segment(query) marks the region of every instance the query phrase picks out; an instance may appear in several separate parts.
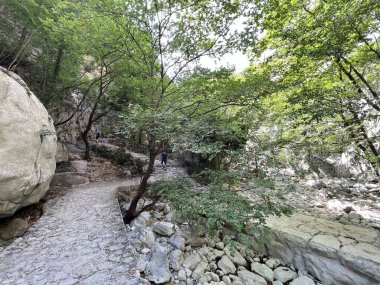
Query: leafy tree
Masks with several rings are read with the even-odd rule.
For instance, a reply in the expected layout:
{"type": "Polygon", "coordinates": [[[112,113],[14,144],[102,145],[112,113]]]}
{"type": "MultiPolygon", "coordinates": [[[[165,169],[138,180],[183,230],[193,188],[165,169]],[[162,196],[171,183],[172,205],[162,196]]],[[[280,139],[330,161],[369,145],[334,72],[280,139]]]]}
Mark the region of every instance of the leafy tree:
{"type": "Polygon", "coordinates": [[[15,70],[19,70],[30,86],[48,109],[55,120],[56,127],[66,124],[75,118],[86,123],[83,127],[81,123],[80,135],[86,146],[85,158],[90,158],[90,151],[88,136],[93,124],[103,117],[125,108],[128,104],[128,98],[134,91],[132,78],[137,78],[135,65],[126,54],[131,51],[129,47],[129,39],[123,36],[124,30],[120,30],[120,22],[126,22],[126,18],[115,23],[115,17],[112,13],[106,14],[103,10],[112,9],[116,4],[112,1],[103,1],[102,6],[96,1],[74,1],[68,0],[56,2],[48,0],[19,2],[19,1],[8,0],[3,5],[5,24],[3,28],[6,40],[2,52],[5,56],[1,59],[3,64],[15,70]],[[24,35],[18,40],[18,34],[13,32],[12,26],[22,29],[24,35]],[[17,40],[20,47],[7,54],[5,54],[17,40]],[[25,68],[21,69],[20,64],[24,61],[25,68]],[[63,107],[66,115],[61,115],[63,107]]]}
{"type": "Polygon", "coordinates": [[[269,49],[271,54],[266,62],[261,64],[272,74],[272,80],[278,89],[267,99],[271,118],[277,118],[276,122],[283,131],[281,138],[295,146],[307,149],[309,153],[335,153],[347,149],[353,144],[359,153],[363,153],[376,172],[379,172],[379,159],[378,138],[371,134],[367,124],[377,122],[379,113],[378,74],[378,39],[376,34],[379,29],[378,1],[338,1],[330,2],[322,1],[304,2],[275,0],[265,5],[263,22],[264,36],[259,45],[251,49],[258,54],[269,49]]]}
{"type": "Polygon", "coordinates": [[[199,103],[192,102],[192,97],[176,82],[190,70],[202,56],[223,52],[227,46],[231,25],[247,6],[237,1],[226,1],[222,2],[206,1],[191,3],[180,1],[155,1],[151,2],[131,1],[122,1],[117,5],[118,9],[111,12],[117,19],[131,43],[128,55],[136,63],[143,78],[143,85],[140,89],[141,96],[135,98],[136,109],[127,116],[128,124],[143,129],[148,141],[149,164],[140,184],[137,194],[133,199],[124,219],[128,222],[138,215],[137,204],[146,191],[148,179],[153,171],[155,158],[162,150],[169,147],[170,141],[178,137],[178,132],[184,128],[189,117],[185,113],[194,105],[207,105],[207,98],[203,98],[199,103]],[[126,17],[131,22],[122,22],[126,17]],[[186,102],[191,102],[187,106],[186,102]]]}
{"type": "Polygon", "coordinates": [[[237,193],[234,189],[237,185],[242,185],[254,179],[257,185],[264,186],[263,182],[270,182],[269,180],[259,179],[243,171],[234,170],[232,171],[208,171],[207,174],[210,180],[207,189],[192,186],[189,180],[183,179],[176,181],[170,181],[154,183],[149,186],[150,193],[152,197],[158,197],[170,200],[176,216],[181,219],[188,221],[191,227],[212,237],[218,236],[222,232],[228,233],[233,239],[241,242],[247,246],[252,246],[252,236],[256,237],[262,242],[266,243],[270,242],[266,239],[267,229],[265,223],[265,218],[270,215],[291,214],[291,208],[286,205],[283,194],[286,192],[275,188],[273,183],[266,183],[264,187],[260,188],[254,199],[249,199],[237,193]]]}
{"type": "MultiPolygon", "coordinates": [[[[84,43],[74,36],[81,32],[72,25],[68,25],[69,21],[65,23],[61,20],[66,17],[69,12],[57,9],[55,1],[47,0],[34,1],[36,0],[20,1],[7,0],[1,4],[2,6],[2,16],[4,24],[0,26],[1,34],[3,38],[1,48],[0,64],[21,74],[31,88],[45,105],[49,110],[62,103],[72,91],[71,86],[79,84],[78,79],[83,58],[83,51],[84,43]]],[[[66,1],[61,1],[61,5],[66,1]]]]}

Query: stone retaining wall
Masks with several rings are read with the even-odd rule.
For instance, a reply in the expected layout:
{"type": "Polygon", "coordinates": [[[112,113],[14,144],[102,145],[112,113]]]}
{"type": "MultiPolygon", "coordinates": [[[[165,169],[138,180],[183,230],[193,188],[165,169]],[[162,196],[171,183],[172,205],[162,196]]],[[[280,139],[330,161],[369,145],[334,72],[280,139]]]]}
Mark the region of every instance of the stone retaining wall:
{"type": "Polygon", "coordinates": [[[295,214],[290,217],[284,217],[278,218],[272,217],[267,220],[268,225],[270,229],[270,245],[263,248],[257,245],[256,250],[278,259],[285,264],[292,266],[299,270],[311,273],[315,277],[322,281],[326,285],[376,285],[380,284],[380,231],[373,229],[369,229],[346,225],[310,216],[298,214],[295,214]]]}

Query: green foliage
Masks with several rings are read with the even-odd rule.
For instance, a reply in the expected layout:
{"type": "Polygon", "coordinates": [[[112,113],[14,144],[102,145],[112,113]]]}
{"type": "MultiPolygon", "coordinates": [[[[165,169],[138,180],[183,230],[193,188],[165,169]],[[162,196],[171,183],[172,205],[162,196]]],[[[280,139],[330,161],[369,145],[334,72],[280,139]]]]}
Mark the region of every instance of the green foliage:
{"type": "MultiPolygon", "coordinates": [[[[152,110],[145,110],[138,105],[136,105],[129,108],[124,115],[126,137],[135,137],[136,132],[142,132],[148,141],[155,140],[155,146],[161,150],[168,147],[178,136],[181,131],[185,123],[185,119],[182,115],[168,112],[159,112],[152,110]]],[[[157,151],[154,148],[153,151],[157,151]]]]}
{"type": "Polygon", "coordinates": [[[117,148],[116,150],[110,149],[104,145],[96,146],[97,145],[93,146],[93,151],[95,152],[102,157],[113,160],[115,162],[120,165],[129,165],[133,164],[133,158],[131,154],[127,153],[125,148],[117,148]]]}
{"type": "Polygon", "coordinates": [[[127,151],[123,148],[118,148],[114,153],[113,151],[112,158],[113,160],[120,165],[124,165],[130,163],[131,161],[131,155],[125,152],[127,151]]]}
{"type": "Polygon", "coordinates": [[[380,105],[378,88],[379,62],[380,58],[379,39],[376,35],[379,31],[378,18],[379,2],[370,0],[362,1],[316,1],[310,2],[273,0],[263,4],[262,27],[265,32],[257,46],[245,46],[260,60],[245,73],[246,79],[254,82],[264,78],[263,86],[271,86],[260,98],[261,112],[251,114],[255,127],[252,138],[256,157],[265,157],[264,162],[268,164],[268,158],[277,156],[274,161],[283,165],[295,164],[297,160],[313,155],[323,157],[348,151],[355,147],[358,154],[364,154],[375,169],[379,169],[380,162],[377,137],[367,125],[375,124],[379,115],[380,105]]]}
{"type": "MultiPolygon", "coordinates": [[[[206,233],[211,236],[216,236],[226,229],[235,234],[234,238],[246,243],[250,247],[252,239],[244,239],[244,236],[250,236],[254,235],[261,238],[264,242],[266,230],[265,218],[270,215],[291,214],[291,209],[284,202],[283,193],[277,190],[268,188],[259,192],[255,198],[249,199],[240,195],[231,188],[232,184],[241,183],[242,174],[235,175],[225,172],[214,172],[209,172],[211,183],[205,187],[193,187],[189,181],[185,179],[155,183],[150,186],[152,194],[170,200],[177,216],[188,221],[191,226],[198,229],[202,229],[206,233]]],[[[250,175],[245,175],[246,180],[250,175]]],[[[256,177],[256,181],[261,180],[256,177]]]]}

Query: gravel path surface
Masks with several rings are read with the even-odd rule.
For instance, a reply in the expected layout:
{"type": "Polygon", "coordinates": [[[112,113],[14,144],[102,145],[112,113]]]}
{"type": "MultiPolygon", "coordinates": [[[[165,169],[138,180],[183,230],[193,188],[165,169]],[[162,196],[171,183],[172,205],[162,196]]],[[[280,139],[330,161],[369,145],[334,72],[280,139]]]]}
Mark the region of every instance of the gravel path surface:
{"type": "MultiPolygon", "coordinates": [[[[139,178],[129,180],[108,182],[96,182],[76,187],[64,196],[48,202],[44,215],[29,229],[25,235],[17,239],[0,253],[0,284],[26,284],[30,285],[57,284],[61,285],[80,284],[102,285],[111,284],[135,285],[139,284],[139,279],[136,275],[136,250],[127,243],[127,234],[123,223],[115,190],[118,186],[139,184],[139,178]]],[[[164,171],[160,165],[160,161],[156,161],[156,170],[150,180],[163,180],[186,175],[182,168],[170,167],[164,171]]]]}
{"type": "Polygon", "coordinates": [[[0,284],[36,284],[40,285],[47,284],[118,284],[131,285],[138,284],[138,279],[134,277],[135,272],[136,258],[134,249],[127,244],[125,228],[123,224],[115,191],[117,186],[137,182],[131,179],[131,181],[107,182],[93,183],[78,187],[73,191],[58,199],[54,204],[49,206],[44,214],[28,231],[23,237],[16,239],[13,243],[0,253],[0,284]]]}

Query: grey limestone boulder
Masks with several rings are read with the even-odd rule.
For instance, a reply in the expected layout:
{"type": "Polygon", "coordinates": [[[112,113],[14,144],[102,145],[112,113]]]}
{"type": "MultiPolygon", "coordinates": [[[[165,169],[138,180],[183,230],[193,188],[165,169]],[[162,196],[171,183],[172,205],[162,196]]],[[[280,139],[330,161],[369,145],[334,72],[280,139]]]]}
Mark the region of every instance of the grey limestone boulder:
{"type": "Polygon", "coordinates": [[[55,160],[56,158],[56,163],[64,162],[68,162],[69,160],[69,154],[64,144],[57,142],[57,148],[56,155],[55,160]]]}
{"type": "Polygon", "coordinates": [[[90,182],[88,177],[85,176],[79,173],[75,173],[68,172],[64,173],[56,173],[54,176],[52,182],[51,180],[51,185],[55,186],[70,187],[87,184],[90,182]]]}
{"type": "Polygon", "coordinates": [[[192,277],[196,279],[198,279],[204,275],[206,269],[208,264],[206,262],[202,261],[199,263],[198,263],[195,269],[192,274],[192,277]]]}
{"type": "Polygon", "coordinates": [[[176,250],[171,251],[170,256],[170,266],[175,270],[180,270],[182,265],[184,261],[184,253],[180,250],[176,249],[176,250]]]}
{"type": "Polygon", "coordinates": [[[44,196],[48,189],[50,182],[54,175],[56,162],[55,159],[57,144],[56,132],[54,128],[53,121],[42,104],[32,92],[28,88],[19,76],[0,67],[0,188],[0,218],[10,216],[18,209],[37,202],[44,196]]]}
{"type": "Polygon", "coordinates": [[[209,263],[211,263],[214,259],[215,261],[216,256],[213,252],[211,248],[207,247],[203,247],[198,250],[198,253],[206,258],[209,263]]]}
{"type": "Polygon", "coordinates": [[[134,227],[141,228],[145,227],[149,225],[151,221],[151,216],[149,212],[142,212],[138,217],[133,220],[132,221],[130,224],[133,228],[134,225],[134,227]]]}
{"type": "Polygon", "coordinates": [[[219,262],[217,263],[219,268],[226,274],[232,273],[233,275],[236,271],[236,268],[234,264],[232,262],[227,256],[223,256],[219,262]]]}
{"type": "Polygon", "coordinates": [[[229,257],[231,261],[239,266],[247,267],[247,263],[243,256],[234,248],[233,248],[230,243],[228,246],[226,246],[224,250],[227,256],[229,257]]]}
{"type": "MultiPolygon", "coordinates": [[[[218,282],[220,281],[220,278],[216,273],[212,272],[206,272],[205,275],[208,281],[211,282],[211,281],[218,282]]],[[[224,277],[226,277],[225,275],[224,277]]]]}
{"type": "Polygon", "coordinates": [[[177,234],[176,234],[172,236],[171,237],[169,240],[169,244],[170,244],[174,247],[178,249],[183,250],[185,249],[185,240],[181,235],[177,234]]]}
{"type": "Polygon", "coordinates": [[[178,273],[178,280],[181,281],[186,281],[187,278],[186,273],[182,268],[178,273]]]}
{"type": "Polygon", "coordinates": [[[74,160],[70,162],[70,164],[74,171],[78,173],[87,173],[88,169],[88,162],[85,160],[74,160]]]}
{"type": "Polygon", "coordinates": [[[274,278],[279,281],[283,283],[285,283],[296,278],[297,278],[297,273],[288,268],[284,267],[279,267],[274,270],[274,278]]]}
{"type": "Polygon", "coordinates": [[[278,264],[279,263],[275,260],[270,258],[271,259],[269,259],[265,262],[265,266],[266,265],[270,268],[272,269],[276,267],[278,264]]]}
{"type": "Polygon", "coordinates": [[[166,222],[158,222],[153,225],[153,230],[154,232],[164,236],[170,236],[172,235],[174,231],[173,229],[174,225],[172,223],[166,222]]]}
{"type": "Polygon", "coordinates": [[[157,284],[163,284],[170,281],[171,277],[171,274],[169,268],[168,249],[164,247],[157,245],[153,250],[152,257],[150,261],[148,263],[145,271],[146,279],[157,284]]]}
{"type": "Polygon", "coordinates": [[[132,245],[137,249],[144,248],[142,247],[148,246],[150,246],[149,247],[153,245],[155,241],[155,235],[149,226],[145,228],[138,228],[135,230],[130,232],[127,239],[128,239],[128,243],[132,245]]]}
{"type": "Polygon", "coordinates": [[[301,276],[295,279],[292,282],[291,281],[289,285],[315,285],[315,282],[310,278],[306,276],[301,276]]]}
{"type": "Polygon", "coordinates": [[[267,283],[264,278],[254,273],[250,272],[246,270],[243,270],[238,272],[238,275],[241,279],[243,284],[246,285],[267,285],[267,283]]]}
{"type": "Polygon", "coordinates": [[[185,268],[189,268],[190,270],[194,270],[198,264],[200,261],[201,263],[201,258],[199,254],[197,253],[192,253],[186,257],[184,262],[183,265],[185,268]]]}
{"type": "Polygon", "coordinates": [[[29,227],[29,223],[25,220],[20,218],[16,218],[11,220],[7,226],[3,228],[0,228],[0,238],[7,240],[15,238],[21,236],[26,232],[29,227]]]}
{"type": "Polygon", "coordinates": [[[261,276],[268,281],[272,282],[274,278],[274,273],[267,265],[256,262],[255,262],[251,264],[251,270],[261,276]]]}

